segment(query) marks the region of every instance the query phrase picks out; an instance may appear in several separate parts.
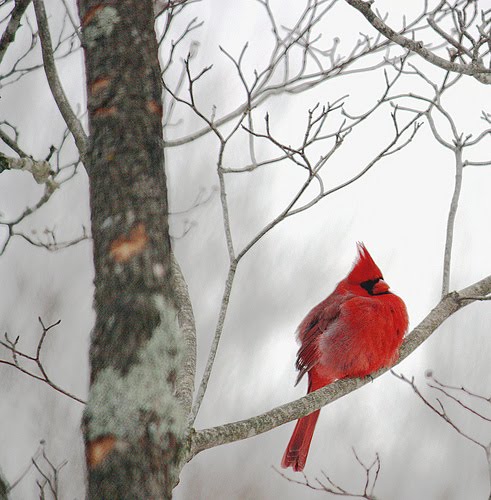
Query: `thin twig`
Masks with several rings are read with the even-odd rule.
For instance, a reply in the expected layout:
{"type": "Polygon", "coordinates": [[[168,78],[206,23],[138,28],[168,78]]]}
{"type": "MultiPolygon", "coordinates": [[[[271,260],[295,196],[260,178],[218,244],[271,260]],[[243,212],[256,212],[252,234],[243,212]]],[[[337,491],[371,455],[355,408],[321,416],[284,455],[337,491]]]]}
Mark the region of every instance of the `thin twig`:
{"type": "Polygon", "coordinates": [[[237,262],[233,261],[230,265],[224,288],[220,311],[214,336],[210,350],[207,362],[198,391],[189,418],[188,423],[190,427],[193,425],[204,397],[214,363],[224,325],[232,288],[237,266],[237,262]]]}
{"type": "Polygon", "coordinates": [[[50,325],[45,326],[40,316],[38,320],[42,328],[42,333],[36,348],[36,355],[30,355],[17,349],[18,337],[12,342],[5,332],[5,341],[0,341],[1,345],[10,351],[13,361],[0,359],[0,364],[11,366],[37,380],[44,382],[58,392],[82,404],[87,404],[84,400],[63,389],[52,381],[48,375],[41,359],[42,347],[49,331],[60,324],[61,319],[50,325]],[[21,366],[18,360],[18,357],[25,359],[34,363],[41,374],[40,375],[21,366]]]}
{"type": "Polygon", "coordinates": [[[362,492],[356,491],[349,491],[335,483],[325,471],[321,471],[323,479],[316,477],[312,482],[304,472],[302,472],[303,480],[292,478],[287,475],[273,466],[273,470],[290,482],[304,486],[315,491],[319,491],[342,497],[357,498],[369,500],[376,500],[373,492],[377,482],[381,465],[380,459],[377,453],[372,463],[368,467],[363,463],[358,456],[355,449],[351,448],[357,463],[363,468],[365,475],[365,484],[362,492]],[[372,479],[372,469],[375,471],[372,479]]]}
{"type": "Polygon", "coordinates": [[[450,280],[451,258],[454,232],[455,220],[458,207],[462,184],[463,161],[462,160],[462,147],[459,145],[454,148],[455,160],[455,182],[454,189],[448,215],[446,233],[446,237],[444,255],[443,275],[442,284],[442,297],[448,293],[450,289],[450,280]]]}
{"type": "MultiPolygon", "coordinates": [[[[265,8],[271,24],[271,30],[275,44],[268,62],[262,70],[256,71],[254,77],[255,83],[253,87],[249,86],[251,90],[250,97],[230,112],[214,120],[215,127],[219,127],[261,105],[274,96],[285,94],[298,94],[309,90],[327,80],[344,75],[362,73],[389,65],[391,61],[387,55],[379,62],[359,67],[354,67],[357,63],[367,56],[387,50],[391,43],[380,35],[374,39],[362,34],[347,57],[336,57],[335,53],[338,42],[334,40],[332,50],[324,51],[324,56],[328,62],[322,70],[309,72],[304,60],[302,64],[302,69],[292,76],[290,72],[290,54],[296,48],[300,47],[305,58],[311,51],[311,47],[306,51],[304,36],[311,31],[313,25],[319,22],[322,18],[337,2],[332,2],[323,10],[312,16],[319,2],[309,2],[293,27],[288,30],[286,36],[282,38],[279,33],[279,29],[274,20],[274,15],[268,2],[259,1],[265,8]],[[279,69],[283,65],[283,75],[278,75],[279,69]]],[[[211,132],[210,127],[206,126],[184,137],[165,141],[165,147],[177,147],[193,141],[211,132]]],[[[414,19],[406,24],[400,33],[414,33],[426,28],[425,19],[428,11],[424,10],[414,19]]]]}
{"type": "Polygon", "coordinates": [[[414,381],[414,377],[409,379],[403,375],[405,374],[399,373],[399,374],[392,370],[390,371],[395,377],[411,386],[413,390],[427,407],[430,409],[440,417],[462,436],[471,442],[477,445],[482,448],[486,448],[478,441],[462,430],[448,415],[441,401],[437,399],[438,405],[440,407],[435,407],[429,400],[425,398],[419,390],[414,381]]]}

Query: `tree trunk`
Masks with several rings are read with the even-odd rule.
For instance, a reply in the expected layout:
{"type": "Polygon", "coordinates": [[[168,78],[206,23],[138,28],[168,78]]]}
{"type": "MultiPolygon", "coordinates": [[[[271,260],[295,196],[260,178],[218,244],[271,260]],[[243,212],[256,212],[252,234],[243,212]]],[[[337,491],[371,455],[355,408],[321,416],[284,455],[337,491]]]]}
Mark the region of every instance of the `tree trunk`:
{"type": "Polygon", "coordinates": [[[91,213],[95,274],[95,306],[96,318],[90,346],[91,375],[89,399],[83,422],[87,457],[89,498],[147,499],[170,498],[181,447],[183,424],[186,419],[174,393],[176,374],[180,366],[181,344],[171,277],[171,253],[167,214],[168,208],[162,146],[162,89],[151,0],[78,0],[85,56],[90,139],[86,166],[89,176],[91,213]]]}

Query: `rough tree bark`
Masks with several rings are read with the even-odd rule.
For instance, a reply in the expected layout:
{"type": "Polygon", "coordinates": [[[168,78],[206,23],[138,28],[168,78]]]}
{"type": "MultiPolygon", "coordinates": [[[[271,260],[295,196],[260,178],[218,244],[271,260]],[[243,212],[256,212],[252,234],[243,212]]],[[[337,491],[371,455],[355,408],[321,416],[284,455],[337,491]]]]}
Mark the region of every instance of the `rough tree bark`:
{"type": "Polygon", "coordinates": [[[170,498],[180,452],[182,428],[185,418],[174,392],[181,353],[176,303],[171,280],[171,252],[167,218],[168,208],[162,146],[162,89],[151,0],[78,0],[85,56],[89,126],[89,147],[86,163],[90,184],[91,217],[95,272],[95,302],[96,320],[90,348],[91,375],[89,399],[83,423],[87,455],[88,498],[170,498]]]}

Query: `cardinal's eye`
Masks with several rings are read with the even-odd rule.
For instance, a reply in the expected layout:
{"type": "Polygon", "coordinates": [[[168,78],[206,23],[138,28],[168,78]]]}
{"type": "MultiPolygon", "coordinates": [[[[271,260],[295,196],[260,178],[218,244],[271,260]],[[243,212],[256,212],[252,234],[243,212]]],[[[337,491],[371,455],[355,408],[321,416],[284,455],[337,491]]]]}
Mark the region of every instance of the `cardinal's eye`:
{"type": "Polygon", "coordinates": [[[373,288],[375,285],[377,283],[382,279],[384,278],[380,277],[372,280],[368,280],[361,283],[360,282],[360,286],[366,290],[370,295],[373,295],[373,288]]]}

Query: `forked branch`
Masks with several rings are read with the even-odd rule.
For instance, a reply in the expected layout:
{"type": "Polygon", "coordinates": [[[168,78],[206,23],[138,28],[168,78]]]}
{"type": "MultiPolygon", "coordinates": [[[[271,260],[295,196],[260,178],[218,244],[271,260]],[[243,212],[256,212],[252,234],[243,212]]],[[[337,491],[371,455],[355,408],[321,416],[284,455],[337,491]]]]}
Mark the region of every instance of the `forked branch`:
{"type": "Polygon", "coordinates": [[[420,390],[414,381],[414,377],[408,378],[403,374],[392,371],[392,374],[397,378],[410,386],[414,392],[425,405],[428,408],[454,429],[458,434],[484,451],[487,462],[488,475],[490,486],[490,499],[491,497],[491,441],[485,442],[475,437],[471,433],[464,429],[452,412],[452,416],[447,410],[447,405],[451,402],[460,409],[476,417],[482,422],[490,424],[491,420],[489,414],[491,398],[476,393],[468,390],[466,388],[453,386],[439,382],[434,376],[432,371],[428,370],[425,374],[428,380],[428,386],[438,392],[440,396],[435,399],[435,401],[430,401],[420,390]],[[488,413],[486,416],[481,410],[477,410],[477,406],[476,402],[481,404],[485,401],[488,413]]]}
{"type": "Polygon", "coordinates": [[[25,374],[37,380],[44,382],[58,392],[80,403],[85,404],[86,402],[80,398],[65,390],[55,383],[51,379],[48,375],[41,359],[42,349],[47,336],[48,332],[60,324],[61,319],[50,325],[45,326],[40,316],[38,320],[42,328],[42,332],[36,348],[35,355],[30,355],[18,349],[19,336],[14,340],[10,339],[7,333],[5,333],[5,340],[0,342],[0,344],[11,353],[11,360],[0,359],[0,364],[11,366],[25,374]],[[36,365],[37,371],[26,368],[21,362],[21,359],[36,365]]]}
{"type": "MultiPolygon", "coordinates": [[[[491,70],[485,66],[479,53],[479,49],[489,42],[490,38],[489,27],[489,22],[483,22],[488,31],[486,33],[482,30],[482,38],[478,41],[474,41],[472,49],[472,59],[468,62],[455,62],[457,56],[462,56],[469,52],[459,43],[459,52],[451,54],[450,60],[442,58],[433,51],[429,50],[422,41],[412,39],[397,32],[393,29],[371,9],[375,0],[344,0],[351,6],[360,12],[374,28],[386,38],[398,45],[412,52],[417,54],[430,63],[447,71],[473,76],[478,81],[485,84],[491,84],[491,70]]],[[[448,9],[452,12],[462,12],[455,6],[449,6],[448,9]]],[[[435,10],[440,10],[448,3],[443,0],[435,10]]],[[[430,14],[430,22],[433,21],[433,27],[435,27],[434,15],[435,11],[430,14]]],[[[461,27],[461,32],[466,34],[465,27],[461,27]]],[[[451,44],[455,46],[456,42],[451,44]]]]}

